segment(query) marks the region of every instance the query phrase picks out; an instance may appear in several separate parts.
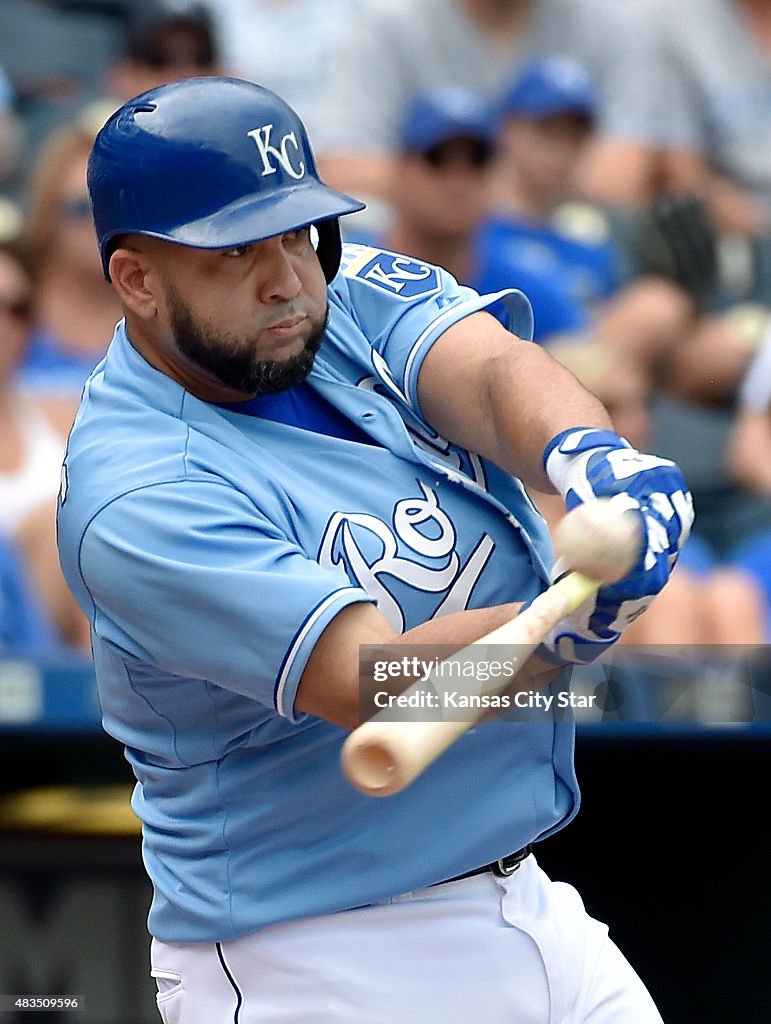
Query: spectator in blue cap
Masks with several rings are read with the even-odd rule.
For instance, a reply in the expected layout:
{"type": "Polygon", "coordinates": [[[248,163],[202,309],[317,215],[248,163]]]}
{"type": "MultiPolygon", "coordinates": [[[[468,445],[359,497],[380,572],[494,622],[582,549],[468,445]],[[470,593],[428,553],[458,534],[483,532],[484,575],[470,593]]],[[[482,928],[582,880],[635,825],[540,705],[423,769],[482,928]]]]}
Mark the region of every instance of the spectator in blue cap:
{"type": "MultiPolygon", "coordinates": [[[[582,157],[593,140],[598,107],[594,84],[582,65],[567,57],[550,57],[532,61],[506,83],[498,101],[498,153],[492,184],[494,212],[485,229],[483,246],[494,251],[502,248],[517,266],[550,281],[559,280],[582,311],[584,329],[651,366],[663,351],[672,348],[689,327],[692,311],[688,297],[669,281],[644,276],[626,284],[623,255],[614,241],[611,222],[599,207],[573,200],[578,193],[582,157]]],[[[553,335],[542,322],[539,340],[548,341],[553,335]]],[[[490,265],[491,284],[497,284],[495,263],[490,265]]]]}
{"type": "Polygon", "coordinates": [[[592,80],[581,64],[570,58],[560,56],[534,60],[523,68],[504,88],[500,104],[503,111],[510,114],[517,113],[534,118],[542,118],[559,115],[577,117],[593,124],[597,114],[598,97],[592,80]]]}
{"type": "Polygon", "coordinates": [[[558,271],[566,277],[575,299],[582,304],[614,293],[621,281],[618,252],[608,242],[609,226],[597,216],[593,222],[584,221],[564,235],[550,219],[557,203],[578,194],[576,177],[583,152],[591,140],[596,116],[596,97],[590,78],[581,65],[568,58],[555,57],[534,61],[505,85],[499,103],[499,156],[494,183],[494,203],[503,216],[501,226],[522,239],[518,257],[530,261],[534,268],[546,273],[558,271]]]}
{"type": "Polygon", "coordinates": [[[447,86],[419,95],[407,108],[399,130],[402,151],[419,152],[452,139],[467,139],[484,148],[487,157],[492,153],[495,130],[494,112],[481,96],[466,88],[458,86],[447,86]]]}
{"type": "Polygon", "coordinates": [[[473,275],[473,255],[469,240],[485,212],[489,193],[489,172],[493,156],[494,120],[492,111],[474,91],[451,86],[420,95],[406,109],[399,131],[399,149],[394,170],[391,200],[397,212],[387,243],[393,249],[413,254],[446,267],[461,281],[468,282],[473,275]]]}
{"type": "Polygon", "coordinates": [[[444,266],[461,282],[486,292],[514,284],[525,292],[537,308],[539,320],[555,331],[573,330],[583,322],[583,315],[558,282],[545,283],[540,275],[508,266],[504,255],[498,251],[483,255],[479,248],[479,232],[487,214],[490,198],[490,177],[495,149],[495,113],[492,107],[475,92],[459,86],[447,86],[418,95],[408,106],[401,121],[390,198],[395,217],[386,238],[377,240],[390,248],[444,266]],[[488,289],[484,271],[488,262],[496,263],[500,282],[488,289]]]}

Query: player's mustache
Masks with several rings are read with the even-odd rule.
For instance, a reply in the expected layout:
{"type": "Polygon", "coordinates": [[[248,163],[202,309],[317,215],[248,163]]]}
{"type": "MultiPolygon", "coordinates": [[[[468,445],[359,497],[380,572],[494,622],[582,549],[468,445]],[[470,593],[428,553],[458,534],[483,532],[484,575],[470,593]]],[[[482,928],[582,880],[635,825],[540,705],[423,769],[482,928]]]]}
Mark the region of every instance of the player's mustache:
{"type": "Polygon", "coordinates": [[[288,320],[296,318],[305,318],[310,314],[306,311],[300,309],[298,303],[293,301],[282,307],[282,311],[276,311],[275,317],[266,325],[266,329],[270,329],[277,326],[282,325],[288,320]]]}

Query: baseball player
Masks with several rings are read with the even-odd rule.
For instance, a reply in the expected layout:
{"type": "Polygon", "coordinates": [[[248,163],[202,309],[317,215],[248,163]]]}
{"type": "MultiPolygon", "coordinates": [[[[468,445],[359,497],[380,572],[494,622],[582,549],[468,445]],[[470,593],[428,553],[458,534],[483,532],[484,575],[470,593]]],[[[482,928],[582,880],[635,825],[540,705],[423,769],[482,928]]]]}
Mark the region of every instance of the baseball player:
{"type": "Polygon", "coordinates": [[[207,78],[165,85],[128,102],[103,126],[91,154],[89,184],[102,262],[126,310],[107,355],[89,380],[68,445],[59,508],[60,556],[70,584],[90,618],[105,728],[124,745],[138,780],[132,805],[144,824],[144,859],[155,890],[149,921],[159,1008],[165,1024],[287,1022],[395,1024],[661,1021],[647,990],[571,887],[549,881],[529,849],[575,815],[579,798],[572,763],[573,726],[548,714],[528,727],[493,721],[471,731],[400,795],[376,801],[353,790],[340,771],[340,744],[359,719],[358,654],[360,644],[466,644],[511,617],[550,582],[548,535],[522,484],[558,488],[571,503],[622,492],[645,526],[646,548],[634,570],[547,637],[534,669],[600,654],[664,584],[693,517],[682,477],[674,465],[636,452],[612,432],[603,408],[537,346],[514,338],[484,308],[505,297],[516,332],[527,337],[532,325],[527,301],[516,291],[481,297],[435,266],[373,247],[341,247],[338,218],[362,206],[320,182],[302,123],[277,95],[243,80],[207,78]]]}

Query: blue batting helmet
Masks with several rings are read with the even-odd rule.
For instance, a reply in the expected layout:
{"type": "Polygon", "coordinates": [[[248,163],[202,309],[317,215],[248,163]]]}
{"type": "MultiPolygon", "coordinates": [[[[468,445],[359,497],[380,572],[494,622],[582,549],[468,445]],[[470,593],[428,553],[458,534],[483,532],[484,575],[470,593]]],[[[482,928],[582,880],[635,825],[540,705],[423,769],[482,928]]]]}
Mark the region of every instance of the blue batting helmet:
{"type": "Polygon", "coordinates": [[[338,216],[363,209],[364,204],[321,183],[304,126],[292,108],[275,93],[250,82],[228,78],[205,77],[182,80],[155,88],[129,101],[111,116],[97,136],[89,160],[88,185],[104,273],[109,281],[109,259],[117,238],[128,233],[145,235],[196,248],[211,249],[237,247],[313,224],[318,228],[318,256],[328,283],[339,270],[341,243],[338,216]]]}

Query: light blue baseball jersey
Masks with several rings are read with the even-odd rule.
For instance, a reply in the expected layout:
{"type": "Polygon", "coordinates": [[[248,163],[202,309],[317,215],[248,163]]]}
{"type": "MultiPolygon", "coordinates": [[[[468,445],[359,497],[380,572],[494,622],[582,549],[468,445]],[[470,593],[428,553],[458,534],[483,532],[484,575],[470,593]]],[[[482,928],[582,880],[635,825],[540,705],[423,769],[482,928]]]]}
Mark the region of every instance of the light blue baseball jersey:
{"type": "MultiPolygon", "coordinates": [[[[340,771],[340,750],[346,731],[294,708],[297,686],[313,646],[331,619],[352,602],[374,601],[397,631],[447,612],[532,597],[547,585],[548,533],[519,482],[489,463],[444,441],[422,420],[416,387],[423,357],[447,327],[502,296],[480,297],[435,267],[366,246],[348,246],[330,293],[330,324],[308,384],[367,436],[369,444],[201,402],[141,358],[120,324],[106,357],[88,381],[68,447],[59,510],[59,541],[64,572],[91,624],[105,729],[123,743],[138,780],[132,805],[143,823],[145,863],[155,888],[149,930],[168,942],[228,940],[274,923],[364,905],[436,882],[503,856],[565,824],[579,801],[572,764],[573,731],[571,722],[493,723],[471,731],[404,792],[383,801],[354,792],[340,771]]],[[[524,333],[531,328],[529,306],[520,292],[506,298],[524,333]]]]}

